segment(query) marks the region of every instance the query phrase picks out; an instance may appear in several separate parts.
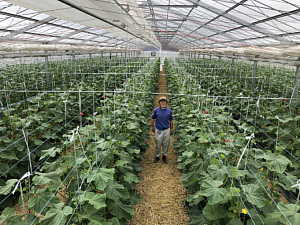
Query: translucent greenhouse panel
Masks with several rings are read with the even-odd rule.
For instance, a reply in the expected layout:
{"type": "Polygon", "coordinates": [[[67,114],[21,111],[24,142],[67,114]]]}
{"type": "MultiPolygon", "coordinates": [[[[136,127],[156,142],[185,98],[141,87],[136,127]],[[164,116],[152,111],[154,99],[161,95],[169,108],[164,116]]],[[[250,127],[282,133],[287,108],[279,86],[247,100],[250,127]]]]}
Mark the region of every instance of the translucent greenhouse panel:
{"type": "Polygon", "coordinates": [[[206,0],[205,3],[209,5],[213,6],[224,12],[230,8],[231,7],[235,5],[236,3],[232,1],[218,1],[220,2],[213,0],[206,0]]]}
{"type": "Polygon", "coordinates": [[[298,42],[300,42],[300,34],[298,35],[294,35],[286,36],[287,39],[291,41],[298,42]]]}
{"type": "Polygon", "coordinates": [[[277,25],[274,21],[269,21],[267,22],[266,22],[262,24],[260,24],[260,28],[262,28],[269,32],[273,34],[281,34],[285,32],[281,29],[281,27],[277,25]]]}
{"type": "Polygon", "coordinates": [[[2,37],[6,36],[10,34],[10,32],[2,32],[1,30],[0,35],[2,37]]]}
{"type": "MultiPolygon", "coordinates": [[[[21,0],[12,0],[11,2],[15,3],[19,5],[40,11],[47,11],[47,15],[48,14],[57,18],[90,27],[94,27],[96,28],[103,29],[103,27],[118,36],[125,39],[128,35],[126,31],[120,29],[125,29],[133,35],[137,33],[147,41],[157,42],[154,38],[150,31],[145,32],[140,26],[136,24],[136,20],[132,19],[116,2],[91,0],[89,1],[75,0],[68,4],[64,4],[58,1],[47,1],[47,5],[44,1],[38,2],[33,0],[29,0],[25,2],[21,0]],[[116,29],[112,28],[112,25],[102,21],[103,19],[118,26],[120,28],[116,29]]],[[[137,34],[135,38],[139,38],[137,34]]]]}
{"type": "Polygon", "coordinates": [[[59,43],[74,44],[81,44],[85,43],[81,40],[67,39],[68,38],[64,39],[63,39],[59,41],[59,43]]]}
{"type": "Polygon", "coordinates": [[[280,41],[275,40],[271,38],[263,38],[259,39],[246,41],[245,42],[251,45],[269,45],[267,44],[273,45],[271,44],[276,45],[280,44],[280,41]]]}
{"type": "Polygon", "coordinates": [[[41,25],[41,26],[34,28],[30,30],[29,31],[33,33],[42,34],[55,35],[59,36],[63,36],[71,33],[72,31],[72,30],[64,28],[61,28],[50,25],[41,25]]]}
{"type": "Polygon", "coordinates": [[[270,9],[256,8],[251,8],[243,6],[238,6],[238,7],[230,12],[231,15],[238,17],[250,22],[254,22],[252,19],[256,20],[254,21],[260,20],[273,16],[278,15],[278,11],[270,9]]]}
{"type": "Polygon", "coordinates": [[[32,22],[29,22],[22,19],[9,17],[5,17],[0,23],[0,29],[7,29],[14,30],[18,29],[18,24],[20,24],[20,29],[24,27],[29,24],[32,24],[32,22]],[[25,24],[22,25],[22,23],[24,23],[25,21],[25,24]]]}
{"type": "Polygon", "coordinates": [[[217,33],[216,32],[216,31],[211,30],[206,28],[207,27],[202,27],[204,28],[200,28],[197,32],[196,34],[202,35],[205,36],[209,36],[217,33]]]}
{"type": "Polygon", "coordinates": [[[61,25],[75,29],[82,29],[86,27],[86,26],[78,24],[73,23],[63,20],[55,19],[55,20],[51,22],[54,24],[61,25]]]}
{"type": "Polygon", "coordinates": [[[77,38],[81,39],[86,40],[98,37],[95,35],[89,34],[81,32],[82,33],[75,34],[69,37],[73,38],[77,38]]]}

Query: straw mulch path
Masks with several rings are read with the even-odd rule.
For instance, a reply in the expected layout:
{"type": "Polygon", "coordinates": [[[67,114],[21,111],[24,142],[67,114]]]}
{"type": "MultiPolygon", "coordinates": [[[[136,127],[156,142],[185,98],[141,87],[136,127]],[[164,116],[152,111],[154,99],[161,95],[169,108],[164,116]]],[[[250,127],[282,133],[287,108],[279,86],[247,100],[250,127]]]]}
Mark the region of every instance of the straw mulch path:
{"type": "MultiPolygon", "coordinates": [[[[141,197],[141,201],[135,206],[135,215],[129,225],[188,225],[188,217],[187,212],[184,206],[184,202],[186,198],[186,191],[183,186],[180,179],[182,175],[176,166],[176,157],[172,145],[170,147],[168,157],[168,164],[165,164],[161,161],[157,163],[152,163],[155,155],[155,142],[154,137],[151,131],[150,131],[149,147],[145,153],[141,165],[143,169],[140,175],[141,181],[137,186],[137,190],[141,197]]],[[[163,72],[161,71],[159,81],[159,93],[167,93],[167,83],[163,72]]],[[[156,96],[154,105],[157,106],[157,100],[161,95],[156,96]]]]}

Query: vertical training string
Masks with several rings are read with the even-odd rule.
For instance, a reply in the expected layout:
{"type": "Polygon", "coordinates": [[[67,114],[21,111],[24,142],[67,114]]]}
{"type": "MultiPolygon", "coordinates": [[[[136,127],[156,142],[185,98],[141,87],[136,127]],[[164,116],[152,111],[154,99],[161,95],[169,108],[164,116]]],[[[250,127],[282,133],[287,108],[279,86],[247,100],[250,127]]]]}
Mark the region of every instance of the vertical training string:
{"type": "Polygon", "coordinates": [[[22,128],[23,136],[24,134],[24,139],[26,144],[28,156],[30,169],[31,175],[33,172],[31,159],[31,155],[28,142],[28,138],[25,132],[24,128],[22,128]]]}

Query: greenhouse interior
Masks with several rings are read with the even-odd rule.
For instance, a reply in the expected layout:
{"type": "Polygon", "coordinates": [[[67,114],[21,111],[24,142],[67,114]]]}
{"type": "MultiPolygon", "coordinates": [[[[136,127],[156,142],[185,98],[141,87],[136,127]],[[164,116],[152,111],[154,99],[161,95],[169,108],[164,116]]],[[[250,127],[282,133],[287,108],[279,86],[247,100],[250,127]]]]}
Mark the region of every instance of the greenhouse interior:
{"type": "Polygon", "coordinates": [[[0,225],[300,225],[300,15],[300,0],[71,0],[0,0],[0,225]]]}

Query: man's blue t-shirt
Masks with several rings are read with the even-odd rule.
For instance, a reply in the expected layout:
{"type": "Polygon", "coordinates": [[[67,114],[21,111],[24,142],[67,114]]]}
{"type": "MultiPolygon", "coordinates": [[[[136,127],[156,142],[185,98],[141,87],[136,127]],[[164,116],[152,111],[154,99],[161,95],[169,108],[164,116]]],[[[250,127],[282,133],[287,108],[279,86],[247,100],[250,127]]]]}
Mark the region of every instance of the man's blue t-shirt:
{"type": "Polygon", "coordinates": [[[170,128],[170,121],[173,120],[172,111],[171,109],[167,108],[162,108],[158,107],[156,108],[155,108],[152,115],[152,119],[156,119],[155,126],[158,130],[162,130],[170,128]]]}

